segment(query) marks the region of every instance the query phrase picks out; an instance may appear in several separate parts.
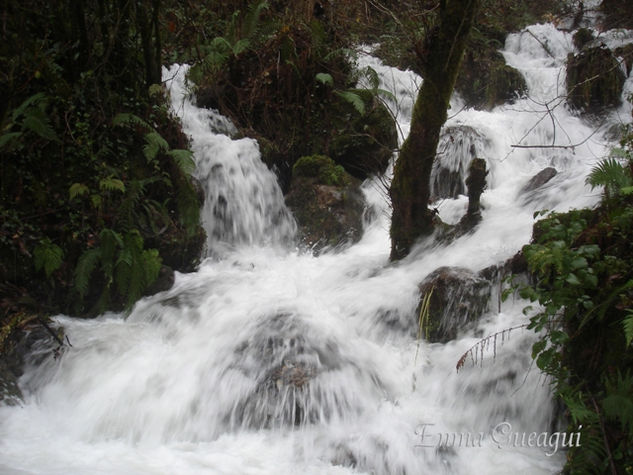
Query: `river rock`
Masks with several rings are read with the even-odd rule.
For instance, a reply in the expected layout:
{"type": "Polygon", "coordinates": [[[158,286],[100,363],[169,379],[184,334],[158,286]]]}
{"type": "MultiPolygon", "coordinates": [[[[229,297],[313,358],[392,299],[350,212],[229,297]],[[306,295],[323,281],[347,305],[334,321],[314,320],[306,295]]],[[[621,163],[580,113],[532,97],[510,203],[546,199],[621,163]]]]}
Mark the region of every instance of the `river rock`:
{"type": "Polygon", "coordinates": [[[256,429],[301,426],[308,424],[324,422],[360,410],[357,405],[360,397],[348,382],[359,377],[364,381],[363,387],[374,396],[385,390],[379,382],[379,377],[371,370],[360,372],[358,365],[351,356],[342,354],[337,341],[314,326],[299,314],[289,311],[269,316],[263,316],[248,339],[238,344],[231,370],[238,372],[252,382],[250,388],[241,394],[228,418],[231,422],[232,428],[245,427],[256,429]]]}
{"type": "Polygon", "coordinates": [[[542,170],[529,180],[527,184],[521,189],[521,194],[527,193],[535,190],[539,188],[547,183],[556,176],[558,172],[554,167],[548,167],[542,170]]]}
{"type": "MultiPolygon", "coordinates": [[[[432,342],[446,342],[456,338],[459,331],[466,325],[477,320],[487,311],[492,289],[492,283],[480,275],[468,269],[459,267],[440,267],[426,277],[419,287],[422,302],[427,295],[431,293],[428,316],[428,322],[423,322],[422,334],[428,333],[428,339],[432,342]]],[[[420,306],[415,318],[419,318],[420,306]]],[[[416,330],[420,323],[416,322],[416,330]]]]}
{"type": "Polygon", "coordinates": [[[360,182],[348,174],[342,167],[326,156],[315,155],[300,158],[293,168],[293,175],[289,192],[286,196],[286,203],[296,218],[302,243],[317,252],[327,247],[333,247],[358,241],[362,234],[362,225],[365,206],[363,197],[359,187],[360,182]]]}

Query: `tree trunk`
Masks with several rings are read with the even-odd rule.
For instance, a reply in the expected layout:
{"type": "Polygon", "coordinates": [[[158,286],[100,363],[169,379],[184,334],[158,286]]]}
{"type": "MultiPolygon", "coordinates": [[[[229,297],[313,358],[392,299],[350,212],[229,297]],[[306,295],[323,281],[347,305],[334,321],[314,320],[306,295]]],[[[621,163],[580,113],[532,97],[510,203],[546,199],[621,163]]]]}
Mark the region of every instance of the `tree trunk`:
{"type": "Polygon", "coordinates": [[[424,80],[414,107],[410,132],[401,149],[399,158],[396,164],[390,191],[392,207],[391,242],[391,260],[400,259],[409,253],[416,239],[430,234],[433,230],[433,214],[427,205],[430,195],[430,178],[433,162],[435,158],[441,128],[446,120],[449,103],[461,62],[467,39],[480,0],[447,0],[440,3],[439,22],[437,26],[427,33],[422,69],[424,73],[424,80]]]}

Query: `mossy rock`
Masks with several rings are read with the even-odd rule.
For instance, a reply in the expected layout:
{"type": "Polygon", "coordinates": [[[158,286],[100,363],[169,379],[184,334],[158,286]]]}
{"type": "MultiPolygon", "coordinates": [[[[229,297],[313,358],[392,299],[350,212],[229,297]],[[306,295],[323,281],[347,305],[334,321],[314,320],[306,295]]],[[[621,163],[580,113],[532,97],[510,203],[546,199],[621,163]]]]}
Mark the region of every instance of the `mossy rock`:
{"type": "Polygon", "coordinates": [[[587,49],[576,55],[569,53],[567,61],[567,77],[568,103],[574,109],[591,114],[599,114],[608,108],[614,107],[620,104],[623,87],[626,78],[621,69],[618,61],[610,50],[604,47],[596,47],[587,49]]]}
{"type": "Polygon", "coordinates": [[[582,50],[584,46],[594,40],[594,36],[593,31],[587,28],[580,28],[573,36],[573,44],[578,50],[582,50]]]}
{"type": "Polygon", "coordinates": [[[456,88],[468,106],[483,110],[489,110],[498,105],[513,101],[527,92],[527,84],[519,71],[506,64],[504,57],[494,48],[501,47],[501,43],[491,42],[483,44],[475,42],[466,53],[463,61],[461,70],[456,83],[456,88]]]}
{"type": "MultiPolygon", "coordinates": [[[[419,285],[421,304],[429,295],[428,320],[422,323],[423,336],[427,336],[430,342],[446,342],[456,338],[459,331],[464,329],[468,325],[478,320],[488,310],[488,304],[491,294],[491,281],[481,275],[464,268],[456,267],[440,267],[430,274],[419,285]]],[[[419,329],[420,322],[416,321],[415,330],[419,329]]],[[[416,315],[416,320],[419,318],[420,306],[416,315]]]]}
{"type": "Polygon", "coordinates": [[[324,155],[303,156],[293,165],[293,177],[314,178],[318,184],[333,186],[344,186],[350,182],[349,176],[341,165],[337,165],[332,159],[324,155]]]}
{"type": "Polygon", "coordinates": [[[356,89],[347,91],[358,96],[362,99],[365,111],[361,114],[347,101],[339,97],[333,106],[334,110],[334,117],[332,125],[335,133],[327,151],[334,161],[342,165],[348,173],[357,178],[364,179],[373,174],[381,174],[385,172],[393,154],[393,150],[397,147],[398,137],[395,121],[391,114],[371,90],[356,89]]]}
{"type": "Polygon", "coordinates": [[[327,156],[320,155],[301,157],[293,168],[293,176],[289,193],[286,196],[286,203],[297,221],[300,239],[305,246],[310,247],[315,253],[327,248],[334,248],[344,244],[358,241],[362,235],[362,224],[365,205],[359,187],[360,181],[354,178],[327,156]]]}

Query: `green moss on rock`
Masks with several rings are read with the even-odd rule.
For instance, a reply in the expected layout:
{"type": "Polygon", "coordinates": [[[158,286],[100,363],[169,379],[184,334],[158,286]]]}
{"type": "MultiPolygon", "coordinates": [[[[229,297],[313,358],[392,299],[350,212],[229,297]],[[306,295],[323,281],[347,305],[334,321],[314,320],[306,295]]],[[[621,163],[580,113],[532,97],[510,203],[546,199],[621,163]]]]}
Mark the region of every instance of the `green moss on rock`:
{"type": "Polygon", "coordinates": [[[301,157],[293,168],[293,175],[289,192],[286,196],[286,202],[297,221],[299,228],[299,233],[302,243],[317,252],[325,248],[331,248],[358,241],[362,234],[362,220],[365,204],[359,188],[360,182],[348,174],[343,168],[328,157],[323,155],[301,157]]]}
{"type": "Polygon", "coordinates": [[[318,184],[334,186],[342,186],[346,184],[350,181],[344,169],[341,165],[337,165],[332,159],[324,155],[312,155],[302,157],[298,160],[293,167],[293,177],[314,178],[318,184]]]}
{"type": "Polygon", "coordinates": [[[567,78],[568,102],[572,108],[591,114],[598,114],[606,109],[619,105],[623,87],[626,78],[620,67],[620,63],[609,49],[602,47],[588,48],[577,55],[569,54],[567,61],[567,78]]]}

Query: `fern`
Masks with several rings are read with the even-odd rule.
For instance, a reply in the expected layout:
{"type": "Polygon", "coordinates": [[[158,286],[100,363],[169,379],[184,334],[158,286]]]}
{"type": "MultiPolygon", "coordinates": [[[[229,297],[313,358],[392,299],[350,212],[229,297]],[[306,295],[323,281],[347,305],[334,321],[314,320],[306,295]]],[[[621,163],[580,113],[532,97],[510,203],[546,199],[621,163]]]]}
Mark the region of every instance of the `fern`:
{"type": "Polygon", "coordinates": [[[607,198],[616,196],[620,193],[622,189],[627,189],[633,185],[633,181],[627,169],[615,158],[608,158],[598,163],[591,171],[585,182],[593,188],[603,186],[605,190],[605,195],[607,198]]]}
{"type": "Polygon", "coordinates": [[[357,94],[353,92],[349,91],[335,91],[335,95],[336,94],[343,99],[351,104],[361,116],[365,114],[365,106],[364,102],[361,97],[357,94]]]}
{"type": "Polygon", "coordinates": [[[80,296],[81,298],[85,297],[89,289],[90,278],[101,258],[101,249],[99,248],[86,250],[79,259],[75,270],[74,281],[74,287],[80,296]]]}
{"type": "Polygon", "coordinates": [[[73,201],[72,200],[79,196],[81,196],[88,193],[89,192],[89,188],[85,185],[81,183],[75,183],[69,187],[69,200],[73,201]]]}
{"type": "Polygon", "coordinates": [[[622,322],[626,341],[626,347],[630,346],[633,339],[633,309],[627,310],[627,315],[622,322]]]}
{"type": "Polygon", "coordinates": [[[618,372],[616,380],[607,380],[605,385],[606,389],[606,396],[602,402],[604,413],[607,418],[618,420],[626,433],[633,434],[633,376],[628,372],[624,375],[618,372]]]}
{"type": "Polygon", "coordinates": [[[153,130],[150,124],[145,121],[136,115],[131,113],[119,113],[113,118],[112,123],[114,126],[129,125],[135,125],[148,130],[153,130]]]}
{"type": "Polygon", "coordinates": [[[166,153],[172,157],[181,170],[186,174],[190,175],[194,172],[196,167],[195,163],[193,159],[193,154],[190,150],[182,149],[173,149],[166,153]]]}
{"type": "Polygon", "coordinates": [[[143,149],[143,152],[146,158],[148,163],[154,160],[157,156],[160,151],[164,151],[169,150],[169,146],[167,142],[157,131],[152,131],[147,133],[144,137],[146,144],[143,149]]]}
{"type": "Polygon", "coordinates": [[[104,191],[119,191],[123,193],[125,192],[125,186],[123,182],[119,179],[114,178],[111,176],[101,179],[99,182],[99,188],[104,191]]]}
{"type": "Polygon", "coordinates": [[[34,260],[34,264],[36,271],[43,269],[48,279],[54,271],[60,268],[63,262],[63,250],[58,246],[54,244],[48,239],[44,239],[34,250],[33,254],[34,260]]]}

